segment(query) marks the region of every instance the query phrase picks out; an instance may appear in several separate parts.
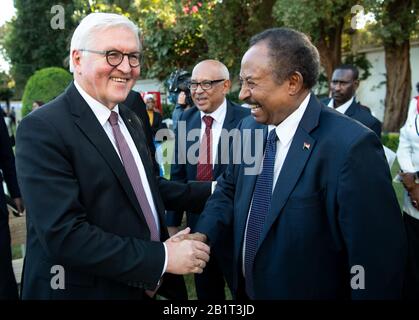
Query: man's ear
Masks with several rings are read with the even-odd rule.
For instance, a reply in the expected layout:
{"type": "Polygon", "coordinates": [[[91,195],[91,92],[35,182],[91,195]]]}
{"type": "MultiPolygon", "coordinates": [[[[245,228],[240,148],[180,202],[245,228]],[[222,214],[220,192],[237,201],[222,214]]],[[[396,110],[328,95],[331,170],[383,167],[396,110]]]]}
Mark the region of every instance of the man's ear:
{"type": "Polygon", "coordinates": [[[357,80],[355,80],[353,81],[354,85],[354,91],[356,91],[358,89],[360,81],[359,80],[358,78],[357,80]]]}
{"type": "Polygon", "coordinates": [[[295,71],[289,78],[288,91],[289,95],[293,96],[299,93],[303,88],[303,77],[301,73],[297,71],[295,71]]]}
{"type": "Polygon", "coordinates": [[[74,72],[80,73],[81,59],[82,52],[78,50],[73,50],[72,54],[71,56],[74,68],[74,72]]]}
{"type": "Polygon", "coordinates": [[[223,90],[226,95],[229,91],[231,87],[231,80],[225,80],[223,86],[223,90]]]}

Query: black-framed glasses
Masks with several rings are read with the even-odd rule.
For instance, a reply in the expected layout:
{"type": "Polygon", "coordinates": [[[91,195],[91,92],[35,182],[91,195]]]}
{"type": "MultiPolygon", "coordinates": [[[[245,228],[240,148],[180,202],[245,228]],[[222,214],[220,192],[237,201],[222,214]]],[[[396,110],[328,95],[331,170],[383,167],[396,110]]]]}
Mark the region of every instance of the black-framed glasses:
{"type": "Polygon", "coordinates": [[[83,49],[79,49],[79,51],[83,51],[93,53],[100,54],[105,56],[108,64],[113,67],[115,67],[119,66],[122,62],[125,56],[129,57],[128,58],[129,65],[133,68],[137,67],[140,65],[141,61],[141,53],[137,52],[127,53],[122,53],[121,51],[115,50],[100,51],[96,50],[83,49]]]}
{"type": "Polygon", "coordinates": [[[216,80],[205,80],[200,82],[196,82],[192,81],[188,84],[189,89],[194,91],[197,90],[199,85],[200,85],[203,90],[208,90],[212,88],[213,84],[223,81],[225,81],[225,79],[220,79],[216,80]]]}

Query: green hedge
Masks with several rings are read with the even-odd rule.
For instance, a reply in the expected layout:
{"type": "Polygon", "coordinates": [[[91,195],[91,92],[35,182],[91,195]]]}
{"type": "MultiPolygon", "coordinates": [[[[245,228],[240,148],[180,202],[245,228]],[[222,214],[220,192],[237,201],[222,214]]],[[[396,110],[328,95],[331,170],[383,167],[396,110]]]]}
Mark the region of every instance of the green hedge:
{"type": "Polygon", "coordinates": [[[398,147],[399,141],[399,133],[383,133],[381,139],[381,140],[383,144],[384,145],[395,152],[396,152],[398,147]]]}
{"type": "Polygon", "coordinates": [[[35,100],[39,100],[46,103],[52,100],[57,96],[62,93],[72,80],[73,78],[69,72],[61,68],[55,67],[49,67],[36,71],[35,74],[30,77],[25,87],[22,102],[22,117],[26,116],[30,112],[32,111],[32,105],[35,100]]]}

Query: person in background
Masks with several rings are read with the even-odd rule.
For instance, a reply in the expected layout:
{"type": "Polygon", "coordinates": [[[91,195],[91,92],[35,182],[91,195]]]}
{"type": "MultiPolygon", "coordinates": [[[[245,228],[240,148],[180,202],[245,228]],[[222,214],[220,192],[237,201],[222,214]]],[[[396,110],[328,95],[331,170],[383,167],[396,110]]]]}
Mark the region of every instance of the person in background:
{"type": "Polygon", "coordinates": [[[33,111],[39,108],[43,105],[44,105],[44,102],[40,100],[35,100],[32,105],[32,111],[33,111]]]}
{"type": "Polygon", "coordinates": [[[6,183],[9,192],[14,201],[17,211],[15,215],[22,216],[24,209],[23,202],[21,196],[16,175],[15,160],[8,131],[3,117],[0,117],[0,300],[16,300],[19,298],[17,285],[12,266],[11,242],[9,224],[9,212],[8,212],[6,199],[3,188],[3,178],[6,183]]]}
{"type": "Polygon", "coordinates": [[[154,137],[159,129],[166,128],[166,127],[162,121],[162,116],[159,111],[158,113],[156,110],[156,103],[155,98],[153,94],[147,94],[143,97],[145,102],[150,125],[152,129],[153,134],[153,138],[154,137]]]}
{"type": "MultiPolygon", "coordinates": [[[[411,101],[409,105],[407,119],[400,131],[399,145],[397,152],[397,157],[401,171],[399,175],[405,188],[403,205],[404,219],[408,241],[408,259],[404,290],[404,298],[419,300],[419,96],[415,96],[411,101]]],[[[419,94],[419,81],[416,85],[419,94]]]]}
{"type": "Polygon", "coordinates": [[[339,66],[334,70],[330,84],[330,88],[332,95],[332,99],[326,99],[322,102],[328,106],[333,108],[339,112],[344,114],[358,121],[375,132],[381,140],[381,134],[382,126],[381,122],[372,115],[370,109],[356,101],[355,93],[359,85],[359,71],[355,66],[347,64],[339,66]]]}
{"type": "MultiPolygon", "coordinates": [[[[184,111],[181,115],[176,133],[175,150],[175,161],[171,168],[171,180],[186,182],[191,180],[214,181],[224,172],[231,145],[233,140],[228,137],[227,141],[225,134],[231,132],[241,120],[250,114],[250,110],[243,107],[225,98],[231,87],[229,72],[224,64],[216,60],[203,60],[194,67],[190,83],[190,88],[194,105],[191,109],[184,111]],[[192,161],[188,156],[195,145],[199,145],[198,161],[192,161]],[[200,133],[192,140],[185,137],[193,132],[200,133]],[[185,148],[178,147],[185,144],[185,148]],[[186,159],[185,163],[179,159],[186,159]],[[182,125],[185,130],[180,130],[182,125]]],[[[202,274],[195,276],[195,282],[198,300],[225,300],[225,279],[230,288],[232,288],[232,252],[233,245],[232,230],[228,230],[221,235],[219,241],[212,246],[211,259],[202,274]]],[[[183,217],[183,211],[168,211],[166,216],[169,234],[173,235],[177,233],[183,217]]],[[[193,231],[200,212],[189,212],[187,214],[187,225],[193,231]]]]}

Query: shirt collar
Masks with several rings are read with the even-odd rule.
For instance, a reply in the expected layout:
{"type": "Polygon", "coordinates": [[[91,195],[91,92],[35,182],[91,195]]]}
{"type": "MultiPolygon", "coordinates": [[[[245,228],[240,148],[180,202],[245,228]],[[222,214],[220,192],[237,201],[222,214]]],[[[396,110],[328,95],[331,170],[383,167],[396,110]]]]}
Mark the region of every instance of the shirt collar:
{"type": "MultiPolygon", "coordinates": [[[[343,104],[337,108],[335,110],[343,114],[345,113],[350,106],[354,100],[354,95],[353,97],[343,104]]],[[[329,107],[333,108],[334,104],[334,100],[333,98],[329,101],[328,106],[329,107]]]]}
{"type": "Polygon", "coordinates": [[[268,126],[268,132],[275,128],[278,138],[284,146],[288,144],[292,139],[302,118],[307,107],[312,93],[309,93],[296,110],[285,119],[277,126],[271,125],[268,126]]]}
{"type": "MultiPolygon", "coordinates": [[[[91,109],[102,126],[104,126],[108,120],[111,114],[111,110],[108,109],[108,108],[92,97],[78,84],[76,80],[74,80],[75,87],[91,109]]],[[[117,104],[112,110],[113,111],[117,112],[119,116],[119,108],[117,104]]]]}
{"type": "Polygon", "coordinates": [[[204,112],[200,111],[201,121],[204,116],[210,116],[218,123],[222,123],[224,120],[226,114],[227,108],[227,103],[225,98],[224,97],[223,103],[213,112],[209,114],[205,114],[204,112]]]}

